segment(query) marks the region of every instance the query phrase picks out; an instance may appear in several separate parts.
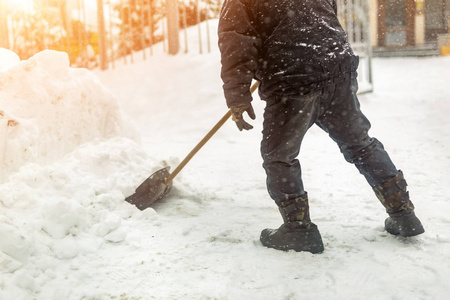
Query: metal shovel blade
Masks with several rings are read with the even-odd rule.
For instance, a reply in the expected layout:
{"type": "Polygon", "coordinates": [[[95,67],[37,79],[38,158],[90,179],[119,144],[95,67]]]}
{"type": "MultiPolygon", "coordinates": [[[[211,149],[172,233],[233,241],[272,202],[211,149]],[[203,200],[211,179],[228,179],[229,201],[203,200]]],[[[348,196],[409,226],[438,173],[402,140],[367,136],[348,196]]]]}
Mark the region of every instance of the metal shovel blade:
{"type": "Polygon", "coordinates": [[[135,205],[138,209],[143,210],[147,208],[164,197],[165,195],[169,193],[172,187],[172,181],[167,186],[166,181],[170,175],[169,171],[171,167],[167,167],[157,171],[145,180],[141,185],[136,188],[135,193],[125,199],[128,202],[135,205]]]}

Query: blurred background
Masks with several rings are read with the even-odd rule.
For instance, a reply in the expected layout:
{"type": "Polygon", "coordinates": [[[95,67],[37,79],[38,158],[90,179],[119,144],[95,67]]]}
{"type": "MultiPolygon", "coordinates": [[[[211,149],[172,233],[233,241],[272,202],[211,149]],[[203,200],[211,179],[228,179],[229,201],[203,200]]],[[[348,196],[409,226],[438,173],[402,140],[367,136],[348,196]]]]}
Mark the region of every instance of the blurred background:
{"type": "MultiPolygon", "coordinates": [[[[0,0],[0,47],[10,49],[19,55],[21,59],[27,59],[38,52],[47,49],[63,51],[68,52],[72,66],[92,68],[97,66],[101,58],[105,58],[105,62],[111,63],[115,60],[147,48],[149,55],[152,46],[159,42],[170,43],[166,48],[169,53],[174,54],[179,52],[182,29],[218,17],[221,3],[217,0],[189,0],[183,1],[167,0],[0,0]],[[178,39],[178,45],[173,45],[173,34],[180,35],[178,39]]],[[[204,32],[203,34],[216,34],[204,32]]],[[[103,64],[103,68],[109,67],[103,64]]],[[[185,42],[185,52],[187,47],[185,42]]]]}
{"type": "MultiPolygon", "coordinates": [[[[152,55],[152,46],[157,43],[164,43],[164,51],[172,55],[189,52],[191,43],[201,44],[194,48],[201,53],[208,53],[212,46],[209,37],[217,33],[209,29],[208,22],[218,18],[223,0],[0,0],[0,47],[12,50],[22,59],[26,59],[43,50],[50,49],[67,52],[72,66],[78,67],[107,69],[113,67],[116,60],[120,59],[132,63],[135,55],[143,56],[152,55]],[[189,40],[185,30],[189,26],[198,26],[198,39],[189,40]]],[[[339,17],[353,47],[362,59],[360,75],[370,91],[371,77],[371,69],[370,60],[372,56],[426,56],[449,55],[450,0],[337,0],[339,8],[339,17]]]]}

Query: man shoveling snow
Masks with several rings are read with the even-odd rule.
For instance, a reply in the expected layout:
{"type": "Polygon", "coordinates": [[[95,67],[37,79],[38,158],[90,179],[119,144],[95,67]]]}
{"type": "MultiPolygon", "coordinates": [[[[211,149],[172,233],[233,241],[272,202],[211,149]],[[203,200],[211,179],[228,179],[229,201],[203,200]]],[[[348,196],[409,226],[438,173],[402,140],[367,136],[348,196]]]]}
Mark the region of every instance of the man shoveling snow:
{"type": "Polygon", "coordinates": [[[317,226],[310,220],[308,195],[303,186],[300,163],[297,158],[302,141],[308,129],[314,124],[325,130],[338,145],[346,160],[355,165],[373,189],[389,215],[385,223],[385,228],[389,233],[406,237],[423,233],[424,229],[414,212],[414,206],[409,198],[403,173],[396,168],[380,141],[367,135],[371,125],[360,109],[360,104],[356,95],[358,87],[357,78],[358,57],[354,53],[337,18],[336,0],[306,0],[301,2],[276,0],[268,2],[257,0],[226,0],[222,9],[218,29],[225,97],[239,130],[248,130],[253,127],[242,118],[245,111],[254,120],[255,116],[251,103],[252,99],[249,89],[252,79],[258,80],[260,97],[266,101],[261,152],[267,177],[268,192],[278,206],[284,222],[278,230],[266,229],[262,231],[260,239],[263,245],[271,248],[319,253],[324,250],[322,239],[317,226]]]}

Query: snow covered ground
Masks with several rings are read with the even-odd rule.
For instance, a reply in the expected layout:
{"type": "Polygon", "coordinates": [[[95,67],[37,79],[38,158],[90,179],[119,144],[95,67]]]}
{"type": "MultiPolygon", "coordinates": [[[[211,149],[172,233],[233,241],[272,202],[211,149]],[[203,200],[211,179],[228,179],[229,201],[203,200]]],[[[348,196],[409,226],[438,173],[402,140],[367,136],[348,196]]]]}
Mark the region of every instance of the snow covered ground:
{"type": "Polygon", "coordinates": [[[20,63],[11,52],[0,50],[0,144],[2,181],[0,187],[0,299],[78,300],[85,299],[257,299],[448,299],[450,270],[450,184],[450,87],[450,57],[373,59],[375,92],[360,96],[363,110],[373,124],[371,134],[382,141],[398,168],[404,171],[416,210],[426,229],[425,235],[407,239],[391,236],[383,230],[384,210],[363,178],[354,167],[345,162],[334,143],[320,129],[312,128],[304,141],[301,156],[305,185],[311,199],[311,216],[321,231],[325,247],[323,254],[282,252],[262,247],[259,241],[260,230],[267,227],[277,228],[281,223],[281,217],[265,189],[265,177],[259,154],[263,102],[255,96],[256,120],[252,131],[240,133],[231,121],[226,123],[175,179],[172,192],[153,208],[142,211],[123,201],[145,178],[166,164],[175,167],[227,111],[221,90],[219,54],[214,41],[211,53],[200,55],[191,48],[189,54],[168,56],[155,49],[154,56],[143,61],[138,54],[133,65],[117,62],[115,69],[102,72],[71,69],[63,62],[65,58],[54,52],[46,52],[20,63]]]}

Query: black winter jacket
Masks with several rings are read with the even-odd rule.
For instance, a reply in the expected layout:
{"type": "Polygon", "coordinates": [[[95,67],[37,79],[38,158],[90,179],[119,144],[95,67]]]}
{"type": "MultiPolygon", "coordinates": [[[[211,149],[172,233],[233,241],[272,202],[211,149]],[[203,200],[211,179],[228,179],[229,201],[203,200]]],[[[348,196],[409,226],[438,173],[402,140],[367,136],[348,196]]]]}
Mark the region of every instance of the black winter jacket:
{"type": "Polygon", "coordinates": [[[252,79],[258,80],[260,84],[259,88],[260,96],[264,99],[275,93],[288,93],[298,91],[299,88],[318,85],[345,72],[355,71],[354,54],[348,42],[347,37],[337,18],[337,9],[335,0],[225,0],[220,17],[218,31],[222,67],[221,74],[224,84],[224,91],[228,106],[249,103],[252,99],[249,89],[252,79]]]}

